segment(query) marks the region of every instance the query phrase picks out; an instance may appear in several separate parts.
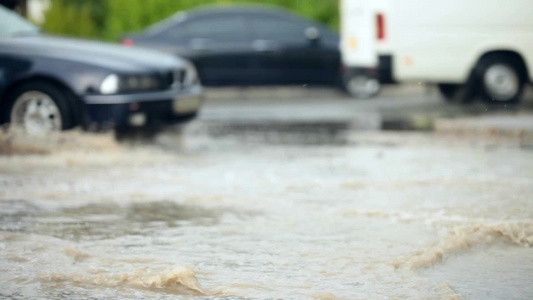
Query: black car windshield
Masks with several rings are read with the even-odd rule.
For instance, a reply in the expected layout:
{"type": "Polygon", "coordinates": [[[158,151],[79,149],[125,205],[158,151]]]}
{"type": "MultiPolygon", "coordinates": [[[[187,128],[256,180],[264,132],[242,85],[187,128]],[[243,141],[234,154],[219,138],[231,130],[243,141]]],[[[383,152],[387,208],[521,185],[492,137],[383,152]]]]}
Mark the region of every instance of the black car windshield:
{"type": "Polygon", "coordinates": [[[40,29],[17,14],[11,11],[0,6],[0,36],[12,36],[17,35],[36,34],[40,32],[40,29]]]}

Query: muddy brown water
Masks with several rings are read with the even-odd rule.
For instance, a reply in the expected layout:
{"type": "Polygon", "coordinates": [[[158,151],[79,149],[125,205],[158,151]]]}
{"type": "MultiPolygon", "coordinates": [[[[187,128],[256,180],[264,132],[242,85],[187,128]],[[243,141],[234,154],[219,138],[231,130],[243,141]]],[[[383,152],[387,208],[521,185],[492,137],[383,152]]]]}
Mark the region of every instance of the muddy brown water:
{"type": "MultiPolygon", "coordinates": [[[[108,137],[71,133],[66,144],[55,147],[45,140],[46,151],[0,156],[0,298],[19,299],[533,299],[533,243],[533,153],[510,141],[477,140],[409,133],[355,133],[335,125],[334,138],[326,137],[331,127],[325,128],[315,137],[307,126],[300,139],[297,130],[282,131],[278,140],[275,131],[250,129],[246,139],[220,131],[203,131],[200,126],[178,135],[172,132],[164,134],[151,144],[116,145],[108,137]]],[[[40,141],[33,141],[31,150],[43,147],[40,141]]]]}

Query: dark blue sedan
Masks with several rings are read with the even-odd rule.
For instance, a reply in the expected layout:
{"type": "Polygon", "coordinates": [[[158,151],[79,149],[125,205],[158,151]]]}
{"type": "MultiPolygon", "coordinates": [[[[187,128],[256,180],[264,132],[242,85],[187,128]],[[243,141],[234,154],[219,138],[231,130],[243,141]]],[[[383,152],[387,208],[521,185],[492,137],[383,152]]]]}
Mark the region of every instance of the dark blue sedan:
{"type": "Polygon", "coordinates": [[[220,6],[214,5],[181,12],[150,27],[141,33],[125,35],[121,41],[125,44],[153,48],[171,53],[191,60],[197,68],[203,84],[207,86],[246,85],[274,85],[285,84],[336,85],[341,83],[341,66],[338,34],[318,23],[302,18],[287,11],[267,6],[257,5],[234,5],[220,6]]]}

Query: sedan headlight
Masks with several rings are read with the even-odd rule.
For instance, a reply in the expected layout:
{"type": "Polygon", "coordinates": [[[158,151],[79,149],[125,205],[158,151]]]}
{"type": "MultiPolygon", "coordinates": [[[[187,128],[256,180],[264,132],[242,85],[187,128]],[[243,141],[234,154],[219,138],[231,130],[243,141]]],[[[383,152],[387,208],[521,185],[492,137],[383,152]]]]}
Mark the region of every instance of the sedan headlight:
{"type": "Polygon", "coordinates": [[[100,92],[103,94],[114,94],[118,92],[119,90],[120,80],[117,74],[110,74],[103,80],[100,86],[100,92]]]}
{"type": "Polygon", "coordinates": [[[106,77],[102,82],[100,86],[100,93],[105,94],[127,93],[131,93],[157,90],[161,89],[161,82],[160,78],[154,75],[123,75],[111,74],[106,77]]]}

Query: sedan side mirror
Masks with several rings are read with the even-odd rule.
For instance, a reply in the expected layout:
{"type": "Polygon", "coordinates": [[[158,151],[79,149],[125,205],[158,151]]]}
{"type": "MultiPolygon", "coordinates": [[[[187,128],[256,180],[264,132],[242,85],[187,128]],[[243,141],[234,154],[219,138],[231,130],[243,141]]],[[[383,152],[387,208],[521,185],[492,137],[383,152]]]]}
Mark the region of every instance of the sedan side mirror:
{"type": "Polygon", "coordinates": [[[320,31],[315,27],[308,27],[305,31],[305,35],[308,40],[312,42],[317,42],[320,38],[320,31]]]}

